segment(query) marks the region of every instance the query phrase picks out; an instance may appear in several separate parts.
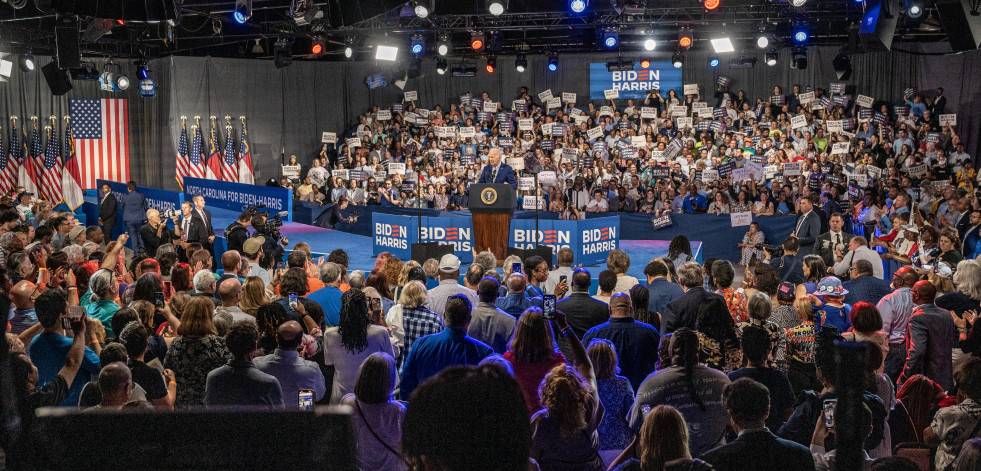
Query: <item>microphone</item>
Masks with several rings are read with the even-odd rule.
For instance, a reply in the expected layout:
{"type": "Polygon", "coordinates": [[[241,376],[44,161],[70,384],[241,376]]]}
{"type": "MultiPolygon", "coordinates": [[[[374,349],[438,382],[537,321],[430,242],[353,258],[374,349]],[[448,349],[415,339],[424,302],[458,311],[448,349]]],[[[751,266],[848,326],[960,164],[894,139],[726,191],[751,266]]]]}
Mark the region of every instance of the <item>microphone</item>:
{"type": "Polygon", "coordinates": [[[287,211],[282,211],[278,213],[277,213],[275,217],[284,217],[288,216],[289,212],[287,211]]]}

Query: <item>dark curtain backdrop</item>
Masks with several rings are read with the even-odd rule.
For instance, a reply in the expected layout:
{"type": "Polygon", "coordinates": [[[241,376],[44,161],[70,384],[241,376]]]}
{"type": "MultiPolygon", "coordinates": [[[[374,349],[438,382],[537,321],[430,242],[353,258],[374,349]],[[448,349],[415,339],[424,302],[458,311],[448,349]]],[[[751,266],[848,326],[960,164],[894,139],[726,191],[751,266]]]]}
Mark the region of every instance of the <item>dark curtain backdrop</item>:
{"type": "MultiPolygon", "coordinates": [[[[211,115],[219,117],[222,141],[225,115],[232,116],[237,141],[240,115],[247,116],[257,183],[279,175],[280,154],[295,155],[307,166],[319,148],[322,131],[346,132],[360,115],[374,105],[385,107],[400,101],[403,91],[397,88],[388,68],[380,68],[373,62],[298,62],[278,70],[271,61],[184,57],[151,60],[149,67],[157,86],[157,96],[148,100],[139,96],[136,84],[118,96],[130,98],[130,176],[142,184],[176,190],[174,175],[176,150],[182,115],[187,117],[189,128],[197,114],[205,125],[211,115]],[[370,91],[363,85],[366,75],[380,71],[390,76],[390,86],[370,91]]],[[[981,88],[974,77],[981,68],[981,51],[945,56],[927,55],[945,45],[902,45],[917,53],[895,51],[852,56],[853,75],[848,83],[880,100],[899,101],[906,86],[916,86],[930,93],[937,87],[945,87],[949,112],[958,112],[958,131],[967,143],[968,153],[977,159],[981,130],[981,88]]],[[[589,90],[588,63],[609,60],[610,54],[560,55],[558,73],[546,72],[546,56],[529,55],[527,71],[519,74],[513,67],[513,56],[499,56],[497,71],[491,76],[484,71],[484,58],[467,59],[478,66],[477,77],[465,78],[436,74],[434,60],[423,61],[423,76],[409,81],[404,90],[418,90],[420,107],[429,108],[438,103],[446,107],[465,92],[484,92],[508,106],[520,86],[528,86],[533,95],[550,88],[554,94],[576,92],[581,106],[587,102],[589,90]]],[[[831,63],[837,47],[810,47],[807,70],[790,69],[789,50],[781,50],[778,65],[767,68],[761,51],[754,69],[728,69],[726,56],[718,70],[707,67],[710,52],[688,52],[683,70],[685,83],[699,83],[702,90],[712,90],[719,73],[732,79],[732,90],[744,89],[750,97],[768,96],[775,84],[788,91],[794,83],[826,88],[836,78],[831,63]]],[[[23,74],[16,67],[9,82],[0,83],[0,112],[4,118],[4,140],[9,139],[9,115],[26,116],[65,116],[69,98],[94,98],[108,95],[98,90],[98,82],[75,81],[73,90],[63,97],[52,97],[41,73],[23,74]]],[[[670,60],[670,51],[651,55],[652,60],[670,60]]],[[[136,70],[128,60],[123,68],[132,78],[136,70]]],[[[449,60],[451,67],[461,61],[449,60]]],[[[104,61],[95,61],[100,70],[104,61]]]]}

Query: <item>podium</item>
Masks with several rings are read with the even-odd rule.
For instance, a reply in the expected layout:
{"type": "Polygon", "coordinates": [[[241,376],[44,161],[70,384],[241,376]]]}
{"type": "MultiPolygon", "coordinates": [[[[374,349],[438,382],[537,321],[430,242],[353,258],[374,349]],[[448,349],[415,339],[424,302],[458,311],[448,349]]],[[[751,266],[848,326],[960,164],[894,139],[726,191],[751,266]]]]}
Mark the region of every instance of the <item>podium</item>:
{"type": "Polygon", "coordinates": [[[510,227],[510,222],[516,204],[515,191],[509,184],[474,184],[470,186],[469,208],[473,218],[474,238],[474,248],[478,252],[488,249],[493,252],[500,263],[506,258],[510,227]]]}

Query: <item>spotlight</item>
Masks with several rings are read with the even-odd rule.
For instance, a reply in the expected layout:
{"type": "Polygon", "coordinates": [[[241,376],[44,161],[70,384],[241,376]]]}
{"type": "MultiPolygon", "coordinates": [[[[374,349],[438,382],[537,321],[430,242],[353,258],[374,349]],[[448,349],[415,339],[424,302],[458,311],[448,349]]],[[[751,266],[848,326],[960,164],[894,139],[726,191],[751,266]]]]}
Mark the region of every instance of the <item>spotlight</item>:
{"type": "Polygon", "coordinates": [[[129,78],[121,72],[121,66],[115,63],[110,58],[110,61],[104,65],[104,71],[99,78],[100,89],[103,91],[114,92],[120,92],[127,89],[130,84],[129,78]],[[115,72],[110,71],[114,68],[115,72]]]}
{"type": "Polygon", "coordinates": [[[11,76],[13,66],[13,62],[4,59],[0,59],[0,77],[7,78],[11,76]]]}
{"type": "Polygon", "coordinates": [[[611,49],[615,48],[618,44],[618,31],[613,28],[606,28],[599,31],[601,48],[611,49]]]}
{"type": "Polygon", "coordinates": [[[377,45],[376,50],[375,59],[378,60],[389,61],[394,62],[397,58],[399,48],[394,46],[386,45],[377,45]]]}
{"type": "Polygon", "coordinates": [[[447,55],[451,47],[450,38],[449,33],[440,33],[437,45],[437,53],[441,56],[447,55]]]}
{"type": "Polygon", "coordinates": [[[273,55],[276,68],[283,68],[292,64],[292,39],[280,38],[274,44],[273,55]]]}
{"type": "Polygon", "coordinates": [[[923,13],[923,8],[922,4],[920,0],[905,0],[906,13],[909,18],[915,19],[921,17],[923,13]]]}
{"type": "Polygon", "coordinates": [[[713,68],[718,67],[720,61],[718,57],[711,57],[709,61],[709,66],[713,68]]]}
{"type": "Polygon", "coordinates": [[[641,67],[645,69],[649,68],[650,66],[650,61],[646,59],[643,59],[640,63],[641,67]]]}
{"type": "Polygon", "coordinates": [[[353,48],[349,46],[346,46],[344,52],[345,58],[350,59],[353,57],[353,48]]]}
{"type": "Polygon", "coordinates": [[[721,1],[719,0],[703,0],[703,6],[706,10],[711,11],[717,9],[720,5],[721,1]]]}
{"type": "Polygon", "coordinates": [[[807,0],[790,0],[791,5],[795,7],[802,7],[805,3],[806,5],[807,0]]]}
{"type": "Polygon", "coordinates": [[[412,2],[411,3],[413,7],[413,13],[420,18],[427,18],[434,8],[434,0],[420,0],[412,2]]]}
{"type": "Polygon", "coordinates": [[[316,36],[312,38],[311,50],[311,54],[316,55],[314,56],[319,56],[323,54],[325,50],[325,45],[326,43],[323,37],[316,36]]]}
{"type": "Polygon", "coordinates": [[[763,24],[759,28],[759,33],[756,39],[756,43],[759,49],[766,49],[769,45],[770,41],[770,37],[767,33],[766,28],[763,24]]]}
{"type": "Polygon", "coordinates": [[[651,38],[649,38],[644,40],[643,46],[646,51],[653,51],[656,47],[657,44],[655,40],[651,38]]]}
{"type": "Polygon", "coordinates": [[[499,16],[504,13],[507,8],[507,0],[487,0],[486,7],[489,13],[494,16],[499,16]]]}
{"type": "Polygon", "coordinates": [[[586,9],[588,1],[584,0],[572,0],[570,3],[570,9],[575,13],[582,13],[586,9]]]}
{"type": "Polygon", "coordinates": [[[686,50],[692,46],[693,40],[693,30],[688,26],[683,26],[679,31],[679,36],[678,43],[679,47],[686,50]]]}
{"type": "Polygon", "coordinates": [[[833,60],[832,62],[836,75],[839,80],[848,80],[852,73],[852,68],[849,57],[847,55],[839,53],[833,60]]]}
{"type": "Polygon", "coordinates": [[[497,60],[496,55],[491,54],[487,57],[487,61],[485,69],[488,73],[492,73],[496,70],[497,60]]]}
{"type": "Polygon", "coordinates": [[[151,98],[155,96],[156,87],[153,79],[145,78],[139,81],[139,87],[140,95],[146,98],[151,98]]]}
{"type": "Polygon", "coordinates": [[[233,14],[233,18],[237,23],[242,24],[246,23],[252,17],[252,0],[236,0],[233,14]]]}
{"type": "Polygon", "coordinates": [[[147,62],[146,59],[140,58],[135,61],[134,64],[137,68],[137,75],[141,82],[144,80],[149,79],[149,71],[146,67],[147,62]]]}
{"type": "Polygon", "coordinates": [[[547,69],[552,72],[558,71],[558,56],[555,52],[548,54],[548,60],[547,69]]]}
{"type": "Polygon", "coordinates": [[[354,48],[356,45],[356,38],[353,36],[345,36],[345,45],[344,54],[346,59],[352,59],[354,54],[354,48]]]}
{"type": "Polygon", "coordinates": [[[447,63],[446,59],[441,58],[437,58],[436,61],[436,71],[439,75],[443,75],[446,73],[447,67],[447,63]]]}
{"type": "Polygon", "coordinates": [[[795,23],[793,30],[793,38],[794,42],[798,44],[802,44],[807,42],[809,38],[809,34],[806,27],[806,24],[802,23],[795,23]]]}
{"type": "Polygon", "coordinates": [[[778,54],[775,48],[771,50],[765,54],[765,59],[766,65],[771,66],[777,64],[778,54]]]}
{"type": "Polygon", "coordinates": [[[485,44],[485,36],[483,32],[473,32],[471,35],[471,40],[470,45],[473,51],[479,51],[483,49],[485,44]]]}
{"type": "Polygon", "coordinates": [[[710,41],[715,52],[718,53],[726,53],[734,51],[734,47],[730,38],[725,37],[723,38],[713,39],[710,41]]]}
{"type": "Polygon", "coordinates": [[[807,68],[807,63],[806,46],[795,46],[792,50],[792,60],[791,67],[796,69],[803,70],[807,68]]]}
{"type": "Polygon", "coordinates": [[[34,56],[30,53],[21,55],[19,59],[19,63],[20,67],[23,72],[30,72],[35,70],[35,63],[34,56]]]}
{"type": "Polygon", "coordinates": [[[414,55],[421,55],[425,50],[425,37],[421,34],[416,34],[411,37],[410,52],[414,55]]]}
{"type": "Polygon", "coordinates": [[[115,76],[115,86],[120,90],[125,90],[129,88],[130,82],[129,78],[125,75],[119,75],[115,76]]]}
{"type": "Polygon", "coordinates": [[[673,55],[671,61],[674,68],[680,68],[683,66],[684,60],[683,52],[679,48],[673,55]]]}
{"type": "Polygon", "coordinates": [[[524,54],[517,54],[515,61],[515,69],[519,72],[524,72],[528,65],[526,57],[524,54]]]}

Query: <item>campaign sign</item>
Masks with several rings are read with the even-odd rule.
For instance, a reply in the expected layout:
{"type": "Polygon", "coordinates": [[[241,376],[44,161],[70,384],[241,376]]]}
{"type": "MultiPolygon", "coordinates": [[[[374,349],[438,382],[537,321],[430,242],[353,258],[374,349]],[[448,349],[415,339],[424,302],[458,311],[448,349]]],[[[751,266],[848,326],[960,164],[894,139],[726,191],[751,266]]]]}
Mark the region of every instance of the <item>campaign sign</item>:
{"type": "Polygon", "coordinates": [[[806,116],[802,115],[796,115],[791,117],[791,125],[792,129],[796,129],[803,128],[807,126],[807,121],[806,116]]]}
{"type": "Polygon", "coordinates": [[[671,226],[673,223],[671,219],[670,214],[664,214],[663,216],[657,217],[652,217],[651,221],[653,229],[656,230],[671,226]]]}
{"type": "Polygon", "coordinates": [[[293,199],[292,190],[283,188],[263,186],[185,177],[184,182],[184,200],[190,201],[193,195],[199,194],[204,197],[207,205],[237,212],[241,212],[243,206],[259,205],[264,204],[270,212],[288,211],[283,220],[291,220],[293,199]]]}
{"type": "MultiPolygon", "coordinates": [[[[553,259],[551,263],[556,263],[555,257],[560,248],[571,248],[575,254],[579,252],[579,243],[577,233],[578,226],[577,221],[539,219],[538,230],[536,234],[536,221],[532,219],[511,219],[508,246],[523,249],[535,248],[536,244],[548,246],[553,249],[553,259]]],[[[577,259],[577,263],[586,264],[585,261],[577,259]]]]}
{"type": "Polygon", "coordinates": [[[786,176],[800,176],[802,171],[800,162],[785,162],[783,165],[783,174],[786,176]]]}
{"type": "Polygon", "coordinates": [[[624,99],[644,99],[648,90],[666,90],[673,89],[677,91],[682,89],[682,70],[674,68],[670,61],[650,61],[649,67],[644,69],[639,62],[634,62],[633,70],[609,72],[605,62],[590,63],[589,76],[590,99],[605,99],[604,90],[618,90],[618,97],[624,99]]]}
{"type": "Polygon", "coordinates": [[[730,221],[732,227],[749,226],[752,222],[752,213],[748,211],[743,212],[730,213],[730,221]]]}
{"type": "Polygon", "coordinates": [[[406,91],[404,95],[404,99],[407,101],[413,101],[418,100],[418,92],[416,91],[406,91]]]}
{"type": "Polygon", "coordinates": [[[580,236],[580,249],[576,251],[576,261],[584,265],[591,265],[604,263],[612,250],[618,248],[620,220],[618,216],[582,220],[578,221],[578,232],[580,236]]]}
{"type": "Polygon", "coordinates": [[[323,132],[322,135],[322,143],[333,144],[337,142],[337,134],[332,132],[323,132]]]}
{"type": "MultiPolygon", "coordinates": [[[[411,259],[411,244],[416,242],[418,237],[418,223],[416,218],[411,217],[391,215],[372,211],[373,254],[377,255],[382,252],[390,252],[394,256],[404,260],[411,259]]],[[[464,223],[464,219],[460,218],[452,224],[464,223]]]]}
{"type": "Polygon", "coordinates": [[[938,117],[940,126],[944,126],[949,125],[953,126],[956,125],[956,121],[957,115],[955,114],[940,114],[938,117]]]}
{"type": "MultiPolygon", "coordinates": [[[[473,255],[473,230],[471,218],[451,217],[422,217],[421,238],[421,243],[435,242],[441,245],[450,245],[454,247],[454,253],[462,262],[471,262],[473,255]]],[[[414,218],[402,216],[408,220],[414,218]]]]}
{"type": "MultiPolygon", "coordinates": [[[[141,186],[137,186],[137,191],[143,195],[148,209],[155,209],[159,211],[174,210],[180,210],[181,204],[185,199],[191,201],[190,195],[186,199],[183,193],[141,186]]],[[[96,187],[101,189],[104,184],[108,184],[118,200],[123,195],[128,193],[127,185],[123,183],[99,179],[98,178],[96,187]]],[[[121,211],[121,204],[118,209],[121,211]]],[[[239,206],[238,211],[242,210],[239,206]]],[[[121,217],[116,220],[122,220],[121,217]]],[[[206,198],[206,203],[209,203],[206,198]]]]}

